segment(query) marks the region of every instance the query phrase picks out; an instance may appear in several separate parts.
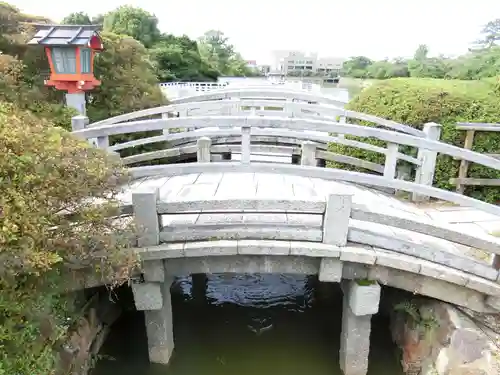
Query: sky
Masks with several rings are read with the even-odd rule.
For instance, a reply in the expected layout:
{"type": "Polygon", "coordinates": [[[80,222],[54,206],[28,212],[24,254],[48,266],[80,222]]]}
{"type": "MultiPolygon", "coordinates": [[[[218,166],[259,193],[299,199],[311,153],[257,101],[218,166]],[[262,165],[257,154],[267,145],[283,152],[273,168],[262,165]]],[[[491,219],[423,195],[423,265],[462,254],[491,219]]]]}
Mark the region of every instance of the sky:
{"type": "Polygon", "coordinates": [[[377,59],[412,56],[419,44],[428,44],[431,55],[458,55],[466,52],[471,43],[478,38],[481,27],[489,21],[500,17],[500,0],[374,0],[337,1],[327,0],[249,0],[245,1],[229,0],[88,0],[74,1],[54,0],[50,2],[35,0],[6,0],[26,13],[46,16],[57,22],[71,12],[83,11],[92,16],[112,10],[118,6],[127,4],[140,7],[158,16],[160,31],[197,38],[210,29],[222,30],[246,60],[256,60],[260,64],[272,63],[272,50],[296,50],[317,52],[324,57],[346,57],[362,55],[377,59]]]}

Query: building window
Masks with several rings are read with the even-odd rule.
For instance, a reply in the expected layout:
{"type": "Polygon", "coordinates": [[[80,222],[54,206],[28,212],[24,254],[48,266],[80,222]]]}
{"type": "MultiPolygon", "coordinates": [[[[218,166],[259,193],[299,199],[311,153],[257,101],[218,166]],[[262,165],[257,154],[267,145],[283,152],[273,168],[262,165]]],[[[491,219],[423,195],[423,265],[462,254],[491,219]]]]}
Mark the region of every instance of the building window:
{"type": "Polygon", "coordinates": [[[88,48],[81,48],[80,51],[80,59],[81,73],[83,74],[87,74],[91,73],[91,50],[88,48]]]}
{"type": "Polygon", "coordinates": [[[67,48],[69,47],[53,47],[52,50],[52,57],[54,66],[56,73],[63,74],[76,74],[76,49],[73,47],[67,48]]]}

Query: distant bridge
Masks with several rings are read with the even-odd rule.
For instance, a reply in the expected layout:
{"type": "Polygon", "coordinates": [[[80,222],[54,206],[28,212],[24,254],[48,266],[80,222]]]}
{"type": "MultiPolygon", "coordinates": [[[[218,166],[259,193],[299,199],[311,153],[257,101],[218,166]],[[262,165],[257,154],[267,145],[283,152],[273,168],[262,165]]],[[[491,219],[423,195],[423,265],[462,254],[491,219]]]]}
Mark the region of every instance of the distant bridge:
{"type": "Polygon", "coordinates": [[[229,86],[172,100],[170,105],[122,115],[89,125],[85,117],[73,117],[73,134],[94,141],[96,146],[115,152],[164,142],[166,148],[131,155],[122,158],[135,180],[121,194],[123,213],[132,215],[143,230],[139,236],[137,250],[144,262],[144,282],[133,284],[136,308],[145,312],[151,362],[167,363],[174,348],[171,317],[170,286],[174,276],[195,273],[284,273],[317,274],[322,282],[342,282],[344,294],[341,366],[346,375],[366,373],[370,316],[378,312],[381,284],[432,297],[482,312],[500,311],[499,261],[500,239],[483,232],[472,233],[444,221],[433,220],[429,212],[420,208],[430,197],[464,207],[447,207],[458,215],[488,215],[492,222],[500,222],[500,207],[432,186],[437,153],[444,154],[500,170],[500,160],[440,142],[440,124],[428,123],[420,130],[378,117],[346,110],[338,99],[303,90],[291,89],[285,86],[233,88],[229,86]],[[384,165],[328,151],[329,142],[384,154],[384,165]],[[159,135],[111,145],[109,136],[156,130],[159,135]],[[415,181],[396,179],[400,159],[412,165],[415,171],[415,181]],[[357,166],[369,172],[365,173],[324,167],[330,161],[357,166]],[[371,137],[385,142],[386,148],[351,139],[345,136],[371,137]],[[398,148],[401,144],[419,149],[416,157],[405,154],[398,148]],[[414,203],[393,197],[396,190],[409,193],[414,203]],[[346,119],[368,121],[377,125],[370,127],[347,123],[346,119]],[[140,166],[140,163],[166,159],[168,164],[140,166]],[[252,162],[258,156],[268,156],[267,162],[252,162]],[[489,255],[486,260],[473,256],[478,252],[489,255]]]}

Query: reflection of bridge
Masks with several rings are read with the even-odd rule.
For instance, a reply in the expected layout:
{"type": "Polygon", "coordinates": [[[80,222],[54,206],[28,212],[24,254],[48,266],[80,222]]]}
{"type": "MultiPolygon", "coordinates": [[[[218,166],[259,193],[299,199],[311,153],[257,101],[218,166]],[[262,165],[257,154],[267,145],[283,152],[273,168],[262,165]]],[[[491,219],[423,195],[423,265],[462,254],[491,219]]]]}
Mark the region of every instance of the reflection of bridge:
{"type": "Polygon", "coordinates": [[[130,154],[123,158],[135,180],[122,191],[123,212],[133,214],[143,230],[138,240],[138,251],[144,261],[144,282],[133,284],[136,307],[145,312],[151,362],[167,363],[174,348],[169,289],[174,276],[195,273],[284,273],[317,274],[322,282],[342,282],[344,297],[340,362],[345,374],[366,373],[371,315],[378,311],[381,284],[436,298],[481,312],[500,311],[499,263],[495,255],[500,253],[500,239],[481,232],[469,233],[463,228],[432,219],[422,206],[393,197],[394,191],[409,192],[413,201],[426,201],[431,197],[468,208],[448,208],[458,213],[468,209],[467,215],[489,215],[492,221],[500,221],[500,207],[431,186],[438,152],[500,170],[500,160],[439,142],[440,125],[427,123],[422,131],[376,117],[344,110],[338,100],[308,92],[268,86],[236,89],[225,88],[173,100],[171,105],[131,113],[88,125],[83,117],[73,118],[74,135],[95,140],[97,146],[113,151],[133,150],[138,146],[163,145],[156,150],[130,154]],[[328,151],[328,143],[336,143],[378,153],[386,157],[383,165],[328,151]],[[108,138],[113,135],[156,130],[157,135],[111,145],[108,138]],[[401,160],[414,166],[415,181],[397,180],[398,164],[401,160]],[[329,161],[356,166],[370,172],[364,173],[323,167],[329,161]],[[386,143],[386,148],[364,143],[346,135],[376,138],[386,143]],[[416,157],[401,153],[399,144],[419,149],[416,157]],[[346,124],[346,119],[372,121],[377,127],[346,124]],[[252,162],[258,155],[267,155],[267,162],[252,162]],[[165,161],[169,164],[139,165],[151,161],[165,161]],[[280,162],[268,159],[270,155],[281,156],[280,162]]]}

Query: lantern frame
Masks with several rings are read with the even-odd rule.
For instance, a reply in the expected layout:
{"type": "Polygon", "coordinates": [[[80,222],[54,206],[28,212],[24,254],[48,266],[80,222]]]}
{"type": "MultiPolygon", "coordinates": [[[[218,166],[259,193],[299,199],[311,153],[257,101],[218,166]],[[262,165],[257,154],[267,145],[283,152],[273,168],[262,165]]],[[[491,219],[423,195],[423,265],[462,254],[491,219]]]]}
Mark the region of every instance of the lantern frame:
{"type": "Polygon", "coordinates": [[[70,93],[79,93],[87,91],[99,86],[101,82],[94,77],[94,62],[96,53],[103,51],[103,45],[102,40],[97,31],[99,27],[98,25],[50,25],[42,24],[40,25],[35,25],[37,31],[34,37],[28,44],[43,46],[50,66],[50,78],[44,82],[48,86],[53,86],[57,89],[70,93]]]}

